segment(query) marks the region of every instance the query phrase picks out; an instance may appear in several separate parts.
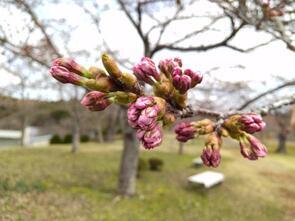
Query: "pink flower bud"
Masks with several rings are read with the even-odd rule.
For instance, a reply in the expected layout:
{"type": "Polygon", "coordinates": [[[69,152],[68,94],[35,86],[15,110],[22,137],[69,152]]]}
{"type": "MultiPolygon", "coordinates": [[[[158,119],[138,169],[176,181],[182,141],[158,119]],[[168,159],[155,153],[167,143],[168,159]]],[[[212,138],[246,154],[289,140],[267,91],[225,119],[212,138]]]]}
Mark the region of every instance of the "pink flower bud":
{"type": "Polygon", "coordinates": [[[203,76],[200,72],[195,71],[195,72],[189,69],[185,69],[187,70],[184,70],[184,74],[190,77],[191,79],[191,83],[190,88],[192,88],[196,86],[198,84],[202,82],[203,76]]]}
{"type": "Polygon", "coordinates": [[[141,96],[143,97],[140,97],[136,100],[135,105],[135,107],[139,109],[143,109],[153,105],[154,104],[154,100],[152,96],[145,96],[147,97],[141,96]]]}
{"type": "Polygon", "coordinates": [[[52,62],[52,66],[57,66],[66,68],[68,71],[87,78],[91,78],[94,76],[82,66],[75,62],[73,59],[69,58],[57,58],[52,62]]]}
{"type": "Polygon", "coordinates": [[[173,85],[181,94],[185,94],[186,93],[189,88],[190,90],[191,84],[191,78],[189,76],[185,75],[182,74],[182,70],[179,68],[175,68],[172,74],[173,81],[173,85]]]}
{"type": "Polygon", "coordinates": [[[149,84],[154,84],[154,80],[151,78],[153,78],[157,81],[161,80],[160,79],[160,75],[157,71],[154,63],[151,59],[147,57],[143,57],[139,63],[133,67],[133,71],[135,76],[136,76],[139,81],[142,81],[149,84]]]}
{"type": "Polygon", "coordinates": [[[160,61],[158,66],[162,73],[163,73],[167,76],[171,76],[174,69],[174,68],[178,67],[182,67],[182,62],[180,58],[174,58],[172,59],[168,59],[162,60],[160,61]]]}
{"type": "Polygon", "coordinates": [[[145,149],[151,149],[161,144],[163,136],[163,134],[160,125],[157,124],[153,129],[146,131],[147,130],[138,129],[137,132],[137,137],[142,143],[145,149]]]}
{"type": "Polygon", "coordinates": [[[175,128],[175,130],[174,130],[177,136],[176,137],[177,140],[181,142],[187,142],[189,140],[194,138],[195,136],[196,130],[197,132],[196,128],[194,128],[190,122],[180,122],[175,128]]]}
{"type": "Polygon", "coordinates": [[[256,160],[260,157],[265,157],[267,154],[267,149],[257,138],[252,135],[248,134],[243,134],[245,135],[241,137],[239,142],[240,144],[241,153],[244,157],[249,159],[250,160],[256,160]]]}
{"type": "Polygon", "coordinates": [[[50,72],[53,77],[57,80],[62,83],[69,83],[77,85],[81,85],[83,82],[83,78],[81,77],[80,76],[68,71],[65,67],[59,66],[53,66],[50,68],[50,72]]]}
{"type": "Polygon", "coordinates": [[[264,129],[266,125],[261,116],[254,113],[247,113],[249,114],[245,114],[241,115],[240,120],[239,118],[239,123],[241,123],[241,129],[246,132],[249,133],[254,134],[252,133],[258,132],[264,129]]]}
{"type": "Polygon", "coordinates": [[[87,93],[84,97],[81,102],[81,104],[87,108],[91,111],[101,111],[108,107],[111,103],[110,102],[106,97],[106,94],[101,92],[96,91],[92,91],[92,92],[87,93]]]}
{"type": "Polygon", "coordinates": [[[139,127],[144,130],[149,130],[155,127],[157,121],[159,108],[158,107],[156,104],[155,106],[149,107],[143,110],[142,111],[137,121],[139,127]]]}
{"type": "Polygon", "coordinates": [[[220,149],[209,148],[205,147],[203,150],[201,157],[202,160],[204,164],[205,165],[209,167],[218,167],[221,161],[221,158],[220,149]]]}
{"type": "Polygon", "coordinates": [[[218,167],[220,163],[221,159],[220,149],[221,147],[221,142],[222,142],[221,138],[217,133],[213,132],[208,136],[206,140],[205,147],[203,150],[201,157],[202,160],[205,165],[211,167],[218,167]]]}
{"type": "Polygon", "coordinates": [[[142,97],[138,98],[135,102],[130,105],[128,111],[128,121],[130,126],[137,129],[139,128],[143,130],[150,130],[154,128],[159,117],[160,111],[161,113],[160,107],[155,101],[155,100],[152,96],[148,96],[146,97],[142,97]]]}

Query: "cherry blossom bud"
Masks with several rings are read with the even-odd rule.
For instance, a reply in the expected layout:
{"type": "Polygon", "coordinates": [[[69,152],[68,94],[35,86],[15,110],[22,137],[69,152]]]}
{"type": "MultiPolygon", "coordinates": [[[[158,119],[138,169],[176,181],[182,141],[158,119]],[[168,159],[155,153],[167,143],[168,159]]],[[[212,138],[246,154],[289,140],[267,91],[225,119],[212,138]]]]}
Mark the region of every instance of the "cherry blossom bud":
{"type": "Polygon", "coordinates": [[[134,128],[139,128],[143,130],[150,130],[154,128],[156,126],[157,122],[161,117],[162,108],[160,102],[158,106],[156,99],[155,98],[151,96],[146,96],[148,97],[141,97],[137,99],[134,103],[130,104],[128,111],[128,121],[130,126],[134,128]]]}
{"type": "Polygon", "coordinates": [[[158,66],[162,73],[163,73],[167,76],[166,77],[170,78],[174,69],[174,68],[178,67],[182,67],[182,62],[180,58],[175,58],[171,59],[167,59],[163,60],[160,61],[158,66]]]}
{"type": "Polygon", "coordinates": [[[218,167],[221,161],[221,156],[220,151],[219,149],[205,148],[204,148],[202,153],[201,158],[204,164],[205,165],[209,167],[218,167]]]}
{"type": "Polygon", "coordinates": [[[142,143],[145,149],[151,149],[155,147],[160,145],[162,141],[163,135],[162,129],[161,129],[160,125],[157,124],[153,129],[146,131],[147,130],[138,129],[137,132],[137,137],[142,143]]]}
{"type": "Polygon", "coordinates": [[[161,97],[166,98],[164,99],[169,99],[173,90],[174,89],[172,84],[170,80],[169,79],[164,76],[166,75],[161,75],[160,77],[160,81],[155,83],[153,86],[153,90],[155,95],[161,97]]]}
{"type": "Polygon", "coordinates": [[[144,130],[149,130],[155,127],[157,121],[158,115],[158,107],[156,104],[155,106],[149,107],[143,110],[142,111],[137,121],[139,127],[144,130]]]}
{"type": "Polygon", "coordinates": [[[193,122],[192,121],[192,125],[196,128],[197,132],[197,134],[202,135],[208,134],[213,132],[215,128],[215,126],[213,122],[211,120],[207,119],[204,119],[199,121],[193,122]]]}
{"type": "Polygon", "coordinates": [[[190,77],[191,79],[191,83],[190,88],[192,88],[196,86],[196,85],[201,83],[203,79],[203,75],[199,72],[195,71],[195,72],[189,69],[185,69],[187,70],[184,70],[184,75],[186,75],[190,77]]]}
{"type": "Polygon", "coordinates": [[[166,112],[163,117],[163,124],[164,126],[173,124],[175,122],[176,118],[174,114],[168,112],[168,113],[166,112]]]}
{"type": "Polygon", "coordinates": [[[92,92],[87,93],[83,98],[81,102],[81,104],[87,108],[91,111],[101,111],[108,107],[111,103],[106,97],[106,94],[101,92],[96,91],[92,91],[92,92]]]}
{"type": "Polygon", "coordinates": [[[186,107],[187,105],[187,93],[183,94],[182,94],[177,90],[173,90],[171,97],[172,97],[174,104],[178,109],[182,109],[186,107]]]}
{"type": "Polygon", "coordinates": [[[149,84],[153,85],[155,80],[158,81],[160,80],[160,75],[157,71],[154,63],[151,59],[147,57],[143,57],[139,63],[133,67],[133,72],[139,81],[142,81],[149,84]]]}
{"type": "Polygon", "coordinates": [[[244,135],[240,137],[239,144],[240,142],[241,153],[244,157],[249,159],[250,160],[256,160],[260,157],[265,157],[267,154],[267,149],[257,138],[250,134],[245,133],[244,135]]]}
{"type": "Polygon", "coordinates": [[[102,57],[102,62],[105,68],[109,74],[112,78],[119,79],[121,77],[122,73],[119,68],[117,64],[113,58],[107,54],[103,54],[102,57]]]}
{"type": "Polygon", "coordinates": [[[261,131],[265,128],[266,125],[261,116],[254,113],[247,113],[249,114],[244,114],[240,116],[239,122],[241,125],[241,129],[246,132],[249,133],[253,134],[253,133],[261,131]]]}
{"type": "Polygon", "coordinates": [[[140,97],[136,100],[135,105],[136,108],[140,109],[144,109],[150,106],[154,105],[154,100],[152,96],[143,96],[141,97],[140,97]]]}
{"type": "Polygon", "coordinates": [[[137,99],[137,95],[133,93],[129,92],[121,91],[115,91],[117,92],[112,92],[108,93],[108,99],[114,103],[121,104],[128,104],[133,102],[137,99]]]}
{"type": "Polygon", "coordinates": [[[53,66],[50,68],[50,72],[53,77],[60,82],[66,84],[64,83],[68,83],[81,86],[84,82],[84,78],[76,74],[71,72],[67,69],[65,67],[59,66],[53,66]]]}
{"type": "Polygon", "coordinates": [[[84,81],[84,85],[87,89],[92,90],[100,91],[103,92],[107,92],[114,91],[118,90],[116,86],[112,80],[108,77],[106,76],[102,76],[98,77],[97,75],[97,79],[87,79],[84,81]]]}
{"type": "Polygon", "coordinates": [[[100,77],[107,77],[107,75],[105,71],[106,70],[104,70],[100,68],[94,67],[90,67],[88,71],[90,72],[94,79],[98,80],[100,77]]]}
{"type": "Polygon", "coordinates": [[[185,94],[188,90],[189,88],[190,90],[191,84],[192,82],[190,77],[186,75],[183,74],[181,69],[179,68],[175,68],[172,73],[173,85],[181,94],[185,94]]]}
{"type": "Polygon", "coordinates": [[[187,142],[189,140],[194,138],[197,130],[193,125],[191,122],[182,122],[176,125],[175,130],[174,130],[177,136],[176,137],[177,140],[181,142],[187,142]]]}
{"type": "Polygon", "coordinates": [[[221,161],[220,146],[221,148],[221,138],[217,133],[213,133],[209,135],[206,140],[205,147],[203,150],[201,157],[202,160],[205,165],[209,167],[218,167],[221,161]]]}
{"type": "Polygon", "coordinates": [[[57,58],[52,62],[52,66],[57,66],[66,68],[68,71],[76,74],[87,78],[91,78],[93,77],[91,73],[86,69],[82,66],[75,62],[73,59],[69,58],[57,58]]]}

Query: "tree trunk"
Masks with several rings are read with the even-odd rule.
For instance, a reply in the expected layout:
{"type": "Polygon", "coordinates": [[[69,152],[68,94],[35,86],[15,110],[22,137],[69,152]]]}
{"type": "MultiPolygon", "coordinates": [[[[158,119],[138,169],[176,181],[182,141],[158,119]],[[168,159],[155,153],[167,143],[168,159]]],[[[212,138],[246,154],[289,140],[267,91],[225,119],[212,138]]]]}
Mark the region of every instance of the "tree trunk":
{"type": "Polygon", "coordinates": [[[139,143],[136,137],[136,134],[134,130],[128,125],[126,109],[123,110],[121,116],[121,121],[124,139],[123,153],[122,153],[119,178],[118,189],[119,194],[123,196],[131,196],[135,194],[136,190],[136,182],[137,168],[139,153],[139,143]]]}
{"type": "Polygon", "coordinates": [[[80,141],[80,128],[78,119],[72,119],[74,120],[74,124],[72,136],[72,146],[71,151],[72,153],[76,153],[79,147],[80,141]]]}
{"type": "Polygon", "coordinates": [[[286,154],[287,151],[286,146],[287,134],[281,132],[281,133],[278,134],[278,146],[276,151],[277,153],[286,154]]]}
{"type": "Polygon", "coordinates": [[[79,147],[80,141],[80,129],[79,114],[78,105],[80,105],[78,101],[78,89],[76,88],[74,88],[75,93],[75,97],[73,100],[73,125],[72,140],[72,144],[71,151],[72,153],[76,153],[79,147]]]}
{"type": "Polygon", "coordinates": [[[26,142],[27,137],[26,132],[27,122],[27,118],[25,114],[26,113],[22,113],[21,119],[22,117],[21,128],[21,136],[20,145],[21,147],[25,147],[27,143],[26,142]]]}
{"type": "Polygon", "coordinates": [[[184,149],[184,143],[183,142],[179,142],[179,146],[178,153],[179,155],[183,155],[184,149]]]}
{"type": "Polygon", "coordinates": [[[96,139],[99,143],[103,143],[104,141],[103,133],[102,129],[101,124],[98,124],[97,129],[96,139]]]}

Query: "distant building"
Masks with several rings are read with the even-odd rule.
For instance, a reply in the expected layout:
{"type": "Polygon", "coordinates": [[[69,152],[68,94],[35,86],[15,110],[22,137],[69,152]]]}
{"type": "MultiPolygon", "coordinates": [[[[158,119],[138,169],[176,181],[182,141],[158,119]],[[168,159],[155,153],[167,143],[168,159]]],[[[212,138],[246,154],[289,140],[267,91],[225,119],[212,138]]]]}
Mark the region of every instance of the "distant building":
{"type": "MultiPolygon", "coordinates": [[[[28,127],[25,129],[24,140],[24,145],[27,146],[45,146],[49,145],[50,140],[52,136],[51,134],[43,135],[40,134],[40,130],[38,128],[34,127],[28,127]]],[[[22,137],[22,132],[18,130],[6,130],[0,129],[0,147],[15,146],[20,145],[22,137]]]]}

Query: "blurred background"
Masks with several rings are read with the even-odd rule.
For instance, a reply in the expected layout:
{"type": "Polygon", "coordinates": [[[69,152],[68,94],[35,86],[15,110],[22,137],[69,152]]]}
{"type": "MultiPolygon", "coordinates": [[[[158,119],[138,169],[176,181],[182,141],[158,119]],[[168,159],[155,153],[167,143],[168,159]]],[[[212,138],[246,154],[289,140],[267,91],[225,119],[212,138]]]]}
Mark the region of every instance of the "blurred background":
{"type": "Polygon", "coordinates": [[[261,2],[256,0],[52,0],[0,0],[0,206],[0,220],[206,220],[295,220],[295,115],[295,106],[288,106],[272,112],[265,118],[268,128],[258,136],[269,148],[269,157],[251,163],[239,156],[238,144],[227,140],[222,149],[223,159],[220,167],[212,170],[223,173],[226,177],[224,183],[211,189],[193,188],[187,183],[187,177],[209,169],[193,164],[203,148],[202,140],[195,140],[182,145],[177,143],[170,127],[166,129],[164,143],[155,150],[146,151],[134,140],[128,141],[125,110],[114,105],[102,112],[90,112],[79,104],[86,91],[69,85],[61,85],[50,76],[49,71],[52,60],[58,57],[71,57],[86,67],[101,66],[100,55],[104,52],[111,54],[118,62],[123,70],[129,71],[144,56],[152,57],[156,64],[163,58],[180,57],[185,66],[204,74],[204,81],[188,95],[191,106],[223,111],[235,110],[250,111],[295,94],[295,3],[291,0],[273,0],[261,2]],[[130,168],[125,166],[130,156],[136,163],[130,168]],[[117,193],[124,196],[135,195],[131,198],[120,197],[117,193]]]}

